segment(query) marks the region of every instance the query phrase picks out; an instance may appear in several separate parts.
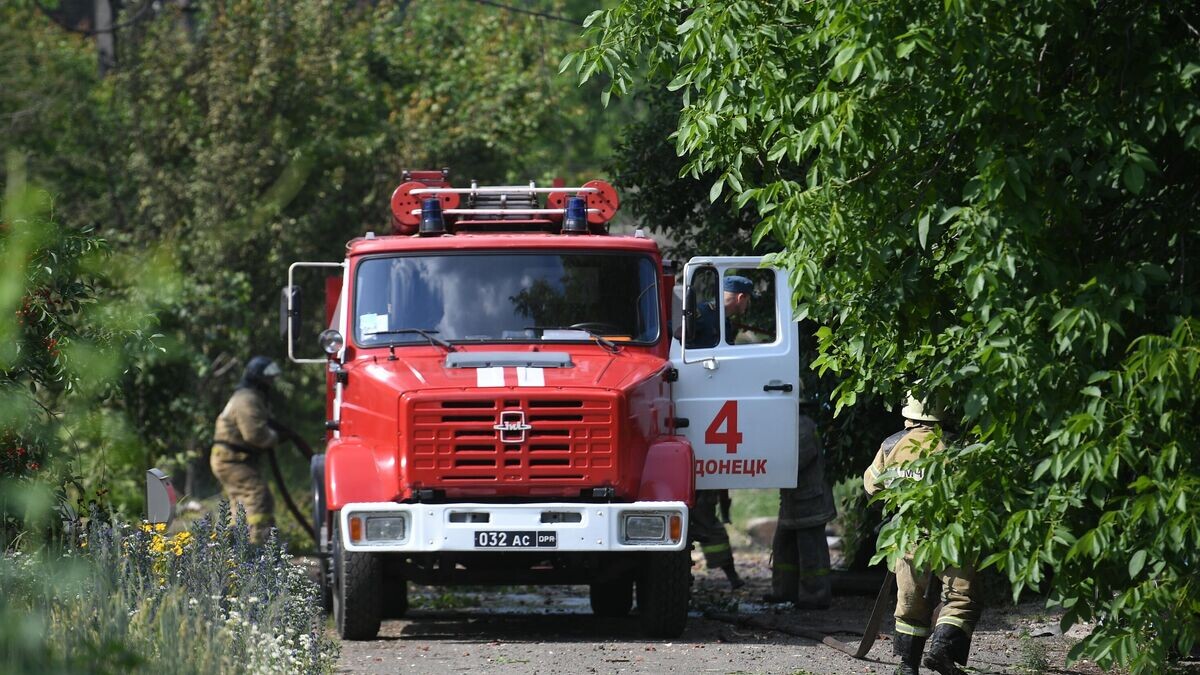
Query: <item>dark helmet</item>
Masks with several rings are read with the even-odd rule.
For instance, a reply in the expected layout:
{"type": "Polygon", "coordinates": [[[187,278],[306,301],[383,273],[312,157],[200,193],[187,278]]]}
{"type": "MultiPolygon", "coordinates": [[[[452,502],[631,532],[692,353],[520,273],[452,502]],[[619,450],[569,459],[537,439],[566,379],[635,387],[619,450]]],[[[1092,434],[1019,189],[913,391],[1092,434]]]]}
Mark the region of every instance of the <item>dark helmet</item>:
{"type": "Polygon", "coordinates": [[[249,387],[264,390],[269,389],[275,380],[281,373],[279,366],[269,357],[259,355],[251,358],[246,367],[242,378],[238,385],[239,388],[249,387]]]}

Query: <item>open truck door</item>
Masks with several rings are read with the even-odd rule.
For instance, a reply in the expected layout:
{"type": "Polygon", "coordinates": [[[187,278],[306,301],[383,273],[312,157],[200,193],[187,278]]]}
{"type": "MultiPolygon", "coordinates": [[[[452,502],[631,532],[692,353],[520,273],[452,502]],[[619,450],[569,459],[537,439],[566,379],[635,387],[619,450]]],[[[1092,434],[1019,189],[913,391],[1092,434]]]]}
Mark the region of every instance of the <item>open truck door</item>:
{"type": "MultiPolygon", "coordinates": [[[[798,328],[792,314],[791,292],[787,271],[761,266],[763,257],[695,257],[684,268],[682,327],[672,345],[671,360],[679,375],[673,389],[677,418],[688,421],[678,432],[690,440],[695,454],[696,489],[761,488],[796,487],[799,402],[798,328]],[[748,279],[753,288],[748,308],[727,311],[723,301],[724,288],[730,276],[748,279]]],[[[746,286],[746,282],[735,280],[734,285],[746,286]]]]}

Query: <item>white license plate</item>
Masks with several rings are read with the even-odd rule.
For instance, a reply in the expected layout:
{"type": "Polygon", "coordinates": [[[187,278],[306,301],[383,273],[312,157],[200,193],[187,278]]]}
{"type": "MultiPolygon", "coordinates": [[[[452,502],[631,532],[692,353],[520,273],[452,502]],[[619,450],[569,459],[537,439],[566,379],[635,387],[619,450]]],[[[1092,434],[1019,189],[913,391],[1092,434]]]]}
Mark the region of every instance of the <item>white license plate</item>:
{"type": "Polygon", "coordinates": [[[557,533],[552,531],[500,531],[486,530],[484,531],[476,531],[474,535],[474,547],[479,548],[510,548],[522,549],[557,548],[557,533]]]}

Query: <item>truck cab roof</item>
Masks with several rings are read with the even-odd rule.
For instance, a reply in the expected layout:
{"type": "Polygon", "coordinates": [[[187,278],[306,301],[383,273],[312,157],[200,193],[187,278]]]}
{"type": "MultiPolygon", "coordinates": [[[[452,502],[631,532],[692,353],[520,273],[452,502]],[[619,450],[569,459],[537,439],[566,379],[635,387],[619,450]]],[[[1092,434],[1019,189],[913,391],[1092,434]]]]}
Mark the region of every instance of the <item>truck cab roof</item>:
{"type": "Polygon", "coordinates": [[[498,252],[507,249],[574,249],[592,251],[613,251],[659,253],[658,245],[651,238],[634,235],[621,235],[617,236],[585,234],[574,235],[533,232],[499,233],[489,232],[473,232],[460,234],[433,236],[403,235],[368,236],[354,239],[347,243],[347,255],[352,257],[373,254],[407,252],[453,251],[487,251],[498,252]]]}

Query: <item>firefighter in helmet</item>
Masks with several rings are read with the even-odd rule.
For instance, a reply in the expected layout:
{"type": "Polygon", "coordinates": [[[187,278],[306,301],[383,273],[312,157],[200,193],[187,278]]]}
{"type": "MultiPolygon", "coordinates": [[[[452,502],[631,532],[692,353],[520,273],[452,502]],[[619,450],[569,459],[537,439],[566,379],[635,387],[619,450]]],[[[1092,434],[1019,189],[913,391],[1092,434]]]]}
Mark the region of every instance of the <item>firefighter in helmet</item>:
{"type": "Polygon", "coordinates": [[[245,510],[251,541],[256,544],[264,544],[274,521],[274,507],[273,498],[259,467],[259,455],[279,442],[278,434],[271,427],[267,400],[275,380],[280,374],[280,367],[266,356],[255,356],[248,362],[243,376],[230,399],[216,420],[210,464],[214,474],[220,482],[234,509],[240,504],[245,510]]]}
{"type": "MultiPolygon", "coordinates": [[[[736,571],[731,547],[725,526],[730,520],[730,500],[727,490],[701,490],[696,492],[696,505],[689,513],[689,537],[699,543],[709,569],[720,568],[725,574],[732,588],[736,590],[745,584],[736,571]]],[[[733,345],[734,329],[731,318],[745,313],[749,307],[754,282],[744,276],[726,275],[722,283],[726,341],[733,345]]],[[[688,348],[702,348],[715,347],[720,340],[719,313],[716,302],[702,304],[698,309],[695,333],[686,340],[688,348]]]]}
{"type": "MultiPolygon", "coordinates": [[[[960,665],[966,665],[973,630],[979,619],[982,607],[973,567],[967,560],[962,568],[948,568],[936,573],[914,567],[912,557],[906,556],[897,562],[895,571],[897,594],[894,649],[901,662],[897,672],[903,675],[915,675],[919,670],[926,641],[931,648],[922,661],[925,666],[943,675],[962,675],[960,665]],[[932,630],[930,624],[937,601],[930,590],[940,580],[942,609],[932,630]]],[[[866,493],[873,494],[902,480],[924,480],[922,472],[905,465],[924,454],[944,451],[940,429],[943,416],[910,395],[902,411],[906,428],[884,441],[863,477],[866,493]]]]}

